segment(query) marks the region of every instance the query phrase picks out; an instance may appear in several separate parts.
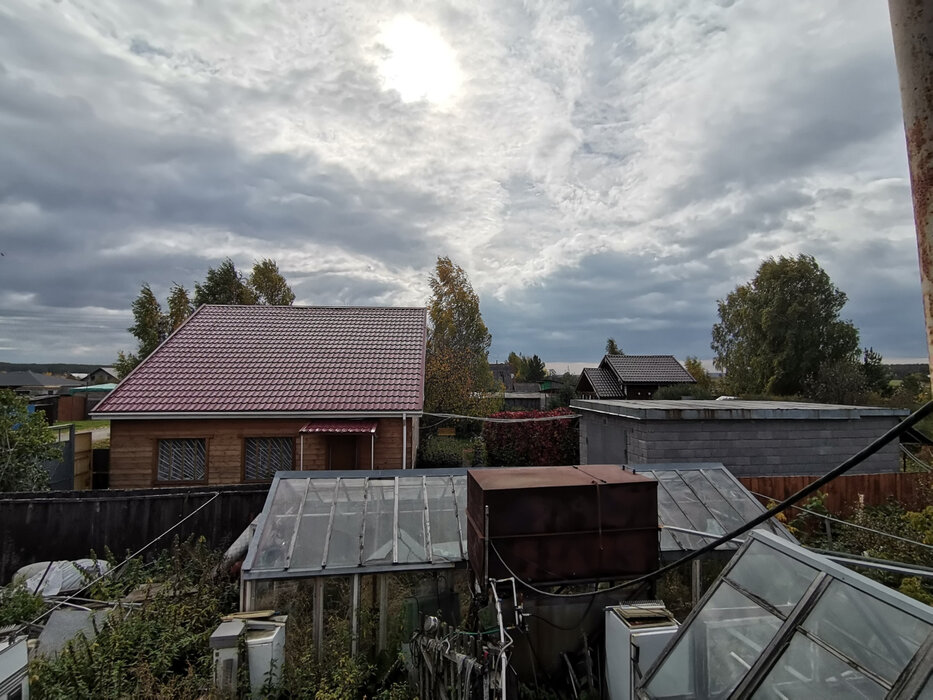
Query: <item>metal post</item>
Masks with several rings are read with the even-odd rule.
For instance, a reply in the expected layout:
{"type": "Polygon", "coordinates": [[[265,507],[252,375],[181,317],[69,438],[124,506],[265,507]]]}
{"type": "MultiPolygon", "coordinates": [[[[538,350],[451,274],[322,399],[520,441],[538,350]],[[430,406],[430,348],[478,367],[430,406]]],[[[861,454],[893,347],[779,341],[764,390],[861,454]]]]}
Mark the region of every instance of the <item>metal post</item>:
{"type": "Polygon", "coordinates": [[[387,645],[388,617],[389,617],[388,604],[388,576],[385,574],[377,574],[376,576],[378,591],[379,620],[378,625],[378,651],[383,651],[387,645]]]}
{"type": "Polygon", "coordinates": [[[355,657],[358,653],[359,631],[359,620],[360,592],[361,578],[360,574],[354,574],[352,580],[351,621],[351,656],[355,657]]]}
{"type": "Polygon", "coordinates": [[[402,469],[407,468],[407,428],[406,424],[407,422],[405,413],[403,413],[402,416],[403,441],[402,460],[402,469]]]}
{"type": "Polygon", "coordinates": [[[888,0],[904,118],[921,277],[921,288],[924,304],[929,360],[933,371],[933,50],[933,0],[888,0]]]}
{"type": "Polygon", "coordinates": [[[319,576],[314,579],[314,586],[313,621],[312,625],[313,631],[313,642],[316,649],[319,662],[323,660],[323,635],[324,613],[323,607],[324,599],[324,577],[319,576]]]}
{"type": "Polygon", "coordinates": [[[371,432],[371,470],[375,469],[374,468],[374,444],[375,434],[371,432]]]}
{"type": "Polygon", "coordinates": [[[303,438],[303,433],[300,433],[299,437],[300,451],[300,457],[299,470],[303,470],[303,445],[304,447],[303,438]]]}
{"type": "Polygon", "coordinates": [[[701,586],[702,588],[702,567],[701,558],[697,558],[692,561],[691,572],[691,598],[692,606],[695,607],[702,595],[701,586]]]}

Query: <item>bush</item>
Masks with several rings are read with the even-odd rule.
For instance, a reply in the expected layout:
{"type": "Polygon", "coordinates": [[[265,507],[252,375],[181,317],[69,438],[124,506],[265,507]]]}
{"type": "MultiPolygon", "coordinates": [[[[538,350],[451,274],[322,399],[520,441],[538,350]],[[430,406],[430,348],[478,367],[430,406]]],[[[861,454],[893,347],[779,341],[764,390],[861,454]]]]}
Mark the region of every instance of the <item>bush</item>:
{"type": "MultiPolygon", "coordinates": [[[[212,655],[208,639],[223,615],[237,608],[237,585],[219,573],[223,553],[209,550],[202,539],[174,545],[170,553],[164,554],[146,574],[162,584],[140,608],[129,611],[118,606],[111,614],[91,642],[82,633],[69,642],[55,659],[39,657],[30,663],[31,686],[35,697],[151,697],[204,698],[212,689],[212,655]]],[[[140,579],[132,575],[129,580],[122,577],[110,585],[137,583],[140,579]]]]}
{"type": "Polygon", "coordinates": [[[29,592],[22,583],[10,585],[0,589],[0,628],[9,625],[29,623],[38,617],[46,607],[42,598],[29,592]]]}
{"type": "MultiPolygon", "coordinates": [[[[506,423],[485,423],[482,434],[486,444],[488,464],[496,466],[538,466],[575,464],[579,462],[579,442],[578,421],[574,418],[564,420],[506,423]]],[[[528,411],[495,413],[492,417],[517,419],[526,418],[542,418],[574,415],[569,409],[559,408],[551,411],[528,411]]]]}
{"type": "Polygon", "coordinates": [[[679,400],[685,397],[692,399],[710,399],[714,398],[709,390],[697,384],[677,384],[658,388],[652,398],[655,400],[679,400]]]}
{"type": "Polygon", "coordinates": [[[451,468],[460,467],[466,464],[470,466],[486,466],[486,447],[483,438],[479,436],[468,439],[449,437],[430,436],[422,440],[418,455],[418,468],[451,468]]]}

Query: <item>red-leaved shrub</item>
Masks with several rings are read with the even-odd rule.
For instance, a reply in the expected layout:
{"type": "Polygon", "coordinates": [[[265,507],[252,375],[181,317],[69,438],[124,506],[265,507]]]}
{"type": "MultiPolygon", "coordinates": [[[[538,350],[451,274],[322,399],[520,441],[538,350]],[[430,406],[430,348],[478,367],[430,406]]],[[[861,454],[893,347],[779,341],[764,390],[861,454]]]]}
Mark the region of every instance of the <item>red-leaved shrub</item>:
{"type": "Polygon", "coordinates": [[[560,408],[548,411],[519,411],[495,413],[490,417],[518,419],[570,416],[562,420],[531,421],[508,423],[484,423],[483,436],[486,446],[489,466],[529,466],[570,465],[579,463],[579,444],[578,417],[566,408],[560,408]]]}

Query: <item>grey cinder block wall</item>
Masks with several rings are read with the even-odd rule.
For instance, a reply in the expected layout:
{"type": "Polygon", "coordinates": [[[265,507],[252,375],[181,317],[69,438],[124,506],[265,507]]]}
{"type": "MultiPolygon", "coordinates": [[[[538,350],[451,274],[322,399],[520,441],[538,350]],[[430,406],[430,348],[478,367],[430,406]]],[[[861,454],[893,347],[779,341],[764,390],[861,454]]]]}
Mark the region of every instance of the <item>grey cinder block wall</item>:
{"type": "MultiPolygon", "coordinates": [[[[577,400],[570,405],[580,416],[580,458],[582,464],[641,464],[667,462],[721,462],[737,476],[798,475],[821,475],[857,452],[896,424],[908,411],[901,409],[767,401],[665,401],[577,400]]],[[[898,444],[894,441],[853,469],[852,473],[873,473],[897,471],[899,467],[898,444]]]]}

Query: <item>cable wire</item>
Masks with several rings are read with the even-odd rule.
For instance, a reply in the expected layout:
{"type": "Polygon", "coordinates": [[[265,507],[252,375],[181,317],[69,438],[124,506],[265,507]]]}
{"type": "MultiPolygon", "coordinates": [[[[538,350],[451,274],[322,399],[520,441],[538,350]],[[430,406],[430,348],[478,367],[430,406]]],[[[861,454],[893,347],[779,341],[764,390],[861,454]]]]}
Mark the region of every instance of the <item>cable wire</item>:
{"type": "MultiPolygon", "coordinates": [[[[933,400],[925,404],[864,448],[821,477],[741,526],[683,557],[652,572],[599,591],[600,593],[627,588],[652,580],[709,552],[752,529],[789,508],[799,501],[848,471],[875,453],[924,418],[933,412],[933,400]]],[[[521,579],[507,564],[493,542],[489,541],[490,547],[509,574],[527,588],[543,596],[558,598],[579,598],[595,595],[590,592],[561,594],[544,591],[521,579]]]]}
{"type": "Polygon", "coordinates": [[[448,419],[456,419],[471,420],[490,423],[516,423],[539,422],[579,419],[580,414],[567,414],[556,416],[551,416],[532,418],[498,418],[441,413],[430,413],[424,412],[422,416],[430,416],[448,419]]]}

